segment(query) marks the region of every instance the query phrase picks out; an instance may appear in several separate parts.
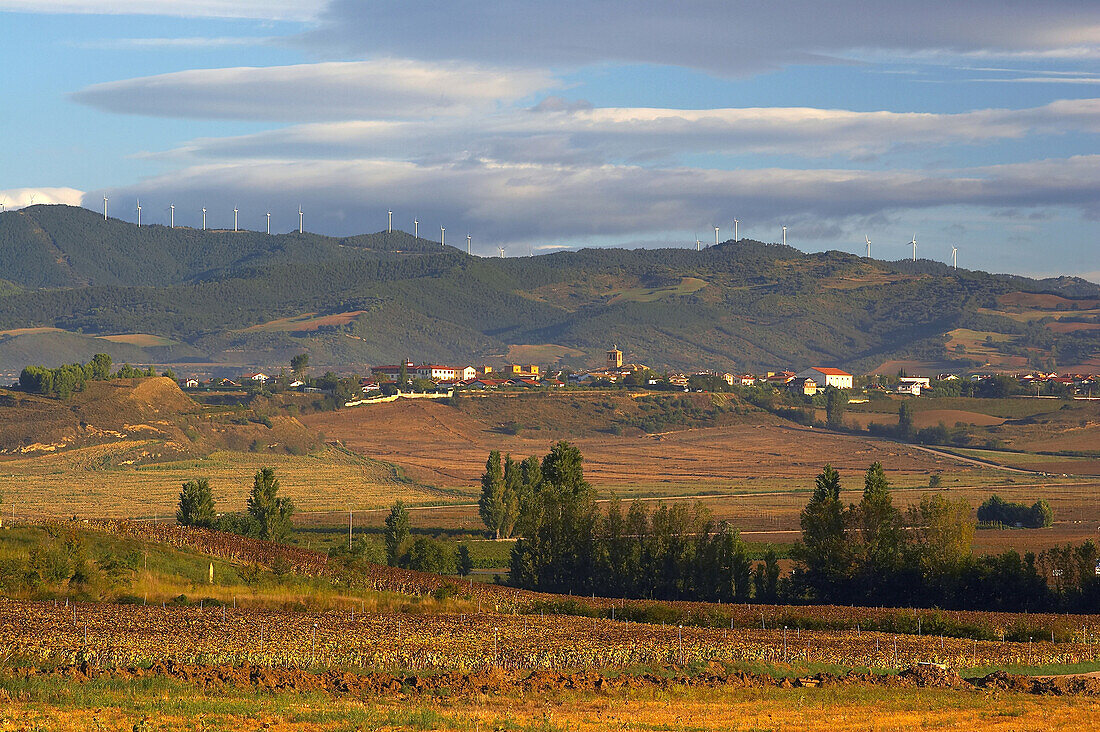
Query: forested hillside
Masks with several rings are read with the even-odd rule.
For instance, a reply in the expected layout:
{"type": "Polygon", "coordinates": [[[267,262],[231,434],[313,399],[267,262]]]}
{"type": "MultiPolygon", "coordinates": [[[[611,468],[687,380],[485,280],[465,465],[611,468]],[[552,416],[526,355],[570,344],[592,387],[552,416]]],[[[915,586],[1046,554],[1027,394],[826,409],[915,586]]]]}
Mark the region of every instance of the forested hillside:
{"type": "Polygon", "coordinates": [[[133,346],[125,358],[161,363],[204,362],[282,364],[291,353],[308,350],[315,364],[333,366],[391,361],[404,357],[455,362],[480,362],[527,357],[579,366],[597,362],[612,341],[626,350],[628,359],[660,368],[762,369],[824,364],[865,371],[894,360],[941,366],[1089,365],[1100,351],[1100,287],[1075,277],[1042,280],[958,270],[928,260],[889,263],[837,252],[806,255],[792,248],[744,240],[702,250],[586,250],[523,258],[479,258],[399,231],[348,238],[136,226],[70,206],[36,206],[0,215],[0,259],[7,284],[0,286],[0,369],[84,359],[103,349],[105,335],[112,347],[133,346]]]}

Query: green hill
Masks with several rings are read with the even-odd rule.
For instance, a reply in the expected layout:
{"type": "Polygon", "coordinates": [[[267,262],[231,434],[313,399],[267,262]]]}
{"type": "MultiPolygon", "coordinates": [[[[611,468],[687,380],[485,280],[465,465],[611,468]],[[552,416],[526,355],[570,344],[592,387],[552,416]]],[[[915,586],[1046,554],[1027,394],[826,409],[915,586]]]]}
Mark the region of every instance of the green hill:
{"type": "MultiPolygon", "coordinates": [[[[399,231],[340,239],[308,234],[267,235],[133,225],[67,206],[37,206],[0,215],[0,252],[10,286],[0,289],[0,331],[44,326],[89,336],[148,333],[177,345],[140,348],[150,363],[205,361],[278,365],[305,349],[317,366],[363,365],[408,357],[454,362],[492,362],[531,346],[553,346],[570,366],[597,363],[612,341],[626,350],[628,359],[659,367],[734,370],[831,364],[865,372],[887,362],[926,364],[928,368],[989,364],[993,367],[1094,365],[1100,372],[1100,286],[1073,277],[1041,280],[951,268],[926,260],[887,263],[838,252],[806,255],[792,248],[752,241],[730,242],[700,251],[595,249],[524,258],[478,258],[399,231]],[[972,333],[997,335],[977,344],[972,333]]],[[[37,359],[33,335],[18,347],[19,359],[58,363],[77,351],[44,343],[37,359]]],[[[6,357],[0,341],[0,369],[19,367],[6,357]]]]}

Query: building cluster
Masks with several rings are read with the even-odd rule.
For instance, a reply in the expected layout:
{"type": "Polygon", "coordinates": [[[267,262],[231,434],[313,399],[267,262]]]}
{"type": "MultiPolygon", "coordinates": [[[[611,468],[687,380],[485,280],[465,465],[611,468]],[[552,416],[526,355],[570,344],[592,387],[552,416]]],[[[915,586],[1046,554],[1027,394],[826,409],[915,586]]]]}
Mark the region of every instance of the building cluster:
{"type": "MultiPolygon", "coordinates": [[[[546,373],[537,364],[511,364],[503,370],[493,366],[453,366],[407,360],[400,364],[374,366],[360,384],[363,393],[378,391],[386,384],[414,380],[431,381],[439,391],[456,389],[493,389],[515,387],[561,387],[567,385],[625,384],[639,386],[669,387],[687,390],[692,377],[706,376],[720,379],[732,386],[767,384],[809,396],[829,387],[850,391],[854,385],[854,375],[838,368],[814,366],[801,371],[768,371],[761,374],[708,371],[682,372],[674,371],[659,376],[643,364],[624,362],[624,352],[615,347],[606,352],[606,361],[602,367],[578,372],[559,371],[546,373]]],[[[899,376],[888,389],[899,394],[919,396],[936,381],[948,381],[968,378],[976,382],[1008,376],[1016,380],[1024,390],[1049,392],[1056,388],[1061,393],[1085,398],[1100,397],[1100,375],[1083,373],[1064,374],[1039,372],[1008,374],[991,372],[972,374],[968,377],[945,373],[935,377],[899,376]]],[[[203,381],[192,378],[180,381],[183,388],[237,388],[247,385],[262,385],[277,377],[261,372],[247,372],[235,379],[214,378],[203,381]]],[[[295,379],[286,386],[302,389],[308,388],[301,380],[295,379]]],[[[883,384],[873,384],[869,388],[888,390],[883,384]]]]}
{"type": "Polygon", "coordinates": [[[439,389],[452,389],[458,387],[480,389],[507,387],[564,386],[564,382],[552,376],[544,374],[538,365],[528,365],[512,364],[508,370],[499,370],[491,366],[448,366],[436,364],[417,364],[410,360],[402,364],[375,366],[371,368],[371,376],[360,382],[364,392],[379,390],[384,383],[415,379],[432,381],[439,389]]]}

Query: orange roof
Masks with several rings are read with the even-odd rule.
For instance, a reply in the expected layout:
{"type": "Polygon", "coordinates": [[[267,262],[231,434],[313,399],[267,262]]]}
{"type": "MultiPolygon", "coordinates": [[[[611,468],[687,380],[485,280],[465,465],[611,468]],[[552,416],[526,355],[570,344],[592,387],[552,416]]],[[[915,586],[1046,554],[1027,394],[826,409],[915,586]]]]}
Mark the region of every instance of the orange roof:
{"type": "Polygon", "coordinates": [[[828,367],[811,367],[811,369],[825,375],[846,376],[852,376],[849,373],[839,369],[828,367]]]}

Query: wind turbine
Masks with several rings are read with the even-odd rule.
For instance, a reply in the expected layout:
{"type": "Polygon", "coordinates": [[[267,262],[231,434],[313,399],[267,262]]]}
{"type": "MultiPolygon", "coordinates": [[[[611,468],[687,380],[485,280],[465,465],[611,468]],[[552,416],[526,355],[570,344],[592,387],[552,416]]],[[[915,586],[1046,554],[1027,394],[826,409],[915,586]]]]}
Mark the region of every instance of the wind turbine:
{"type": "Polygon", "coordinates": [[[735,217],[733,221],[734,225],[734,242],[739,241],[738,232],[738,228],[740,221],[735,217]]]}
{"type": "Polygon", "coordinates": [[[137,227],[140,228],[141,224],[141,212],[140,199],[137,199],[136,209],[137,213],[137,227]]]}
{"type": "Polygon", "coordinates": [[[445,227],[441,227],[441,247],[445,246],[445,227]]]}
{"type": "Polygon", "coordinates": [[[304,231],[304,221],[303,212],[300,204],[298,213],[299,215],[299,234],[302,234],[304,231]]]}
{"type": "Polygon", "coordinates": [[[505,258],[505,248],[502,246],[498,246],[499,251],[500,255],[500,258],[505,258]]]}
{"type": "Polygon", "coordinates": [[[870,258],[871,254],[870,253],[870,246],[871,242],[870,241],[869,236],[865,235],[866,247],[866,258],[870,258]]]}
{"type": "Polygon", "coordinates": [[[696,243],[696,249],[697,251],[701,251],[701,242],[699,238],[697,236],[696,243]]]}
{"type": "Polygon", "coordinates": [[[715,233],[715,246],[718,246],[719,242],[719,235],[720,227],[716,226],[714,227],[715,233]]]}
{"type": "Polygon", "coordinates": [[[174,211],[175,207],[174,204],[170,204],[170,228],[174,228],[174,211]]]}
{"type": "Polygon", "coordinates": [[[270,235],[270,225],[271,213],[267,211],[266,215],[267,223],[267,234],[270,235]]]}
{"type": "Polygon", "coordinates": [[[108,198],[106,194],[105,194],[103,199],[104,203],[104,220],[107,221],[108,219],[108,198]]]}
{"type": "Polygon", "coordinates": [[[957,253],[958,249],[956,246],[952,246],[952,265],[953,269],[957,269],[957,253]]]}
{"type": "Polygon", "coordinates": [[[388,222],[387,233],[392,233],[392,214],[393,214],[392,210],[388,210],[388,222]]]}
{"type": "Polygon", "coordinates": [[[470,234],[468,234],[466,238],[467,238],[467,254],[470,255],[471,253],[471,244],[472,238],[470,234]]]}
{"type": "Polygon", "coordinates": [[[782,226],[782,243],[785,247],[786,245],[786,238],[787,226],[782,226]]]}
{"type": "Polygon", "coordinates": [[[234,214],[234,232],[238,232],[238,209],[236,206],[233,210],[234,214]]]}
{"type": "Polygon", "coordinates": [[[917,241],[914,233],[913,237],[910,243],[912,247],[912,261],[915,262],[916,258],[917,241]]]}
{"type": "Polygon", "coordinates": [[[418,238],[418,220],[414,218],[414,238],[418,238]]]}

